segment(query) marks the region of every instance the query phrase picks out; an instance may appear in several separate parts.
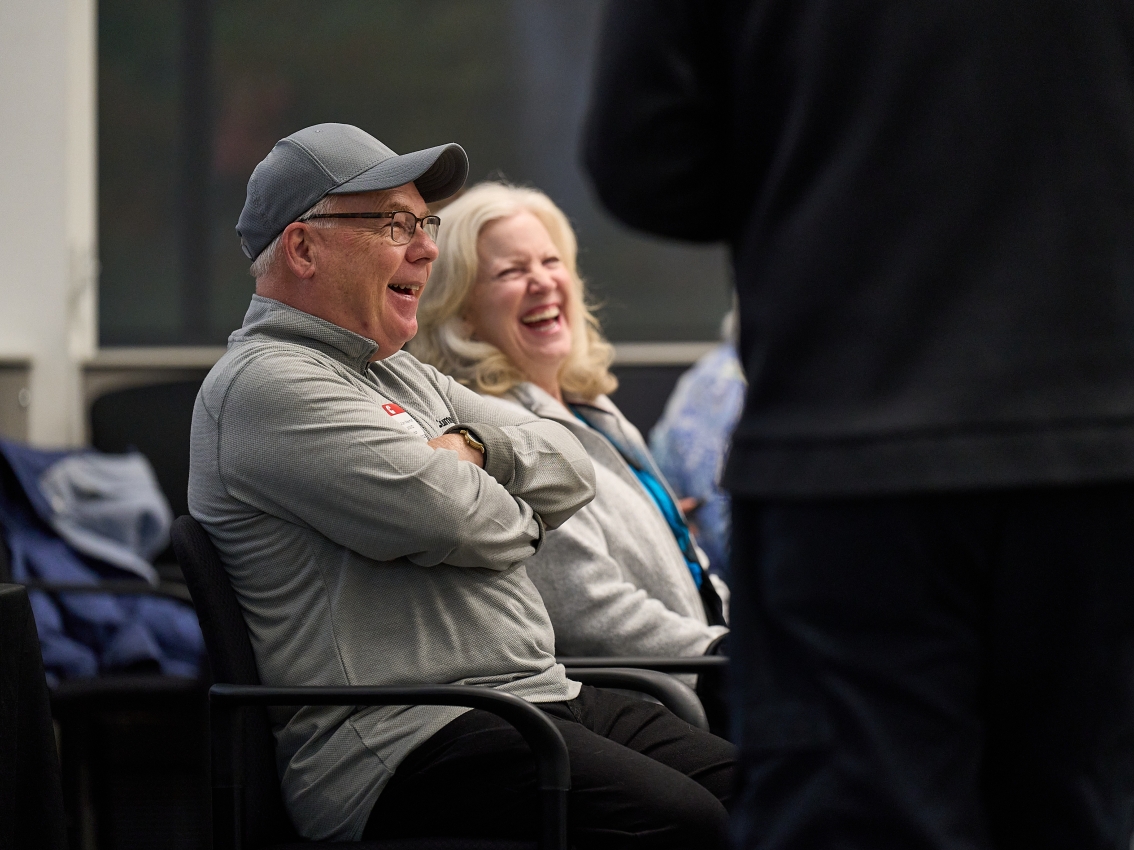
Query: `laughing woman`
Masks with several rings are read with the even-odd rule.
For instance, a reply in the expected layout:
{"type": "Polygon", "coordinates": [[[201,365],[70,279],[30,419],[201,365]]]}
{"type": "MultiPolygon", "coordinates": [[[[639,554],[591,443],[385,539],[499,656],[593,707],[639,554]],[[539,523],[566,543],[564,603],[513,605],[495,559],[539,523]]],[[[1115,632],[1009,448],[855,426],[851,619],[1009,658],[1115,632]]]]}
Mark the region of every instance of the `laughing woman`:
{"type": "Polygon", "coordinates": [[[565,216],[546,195],[534,190],[483,182],[443,209],[438,258],[418,309],[419,331],[410,347],[413,354],[482,394],[498,396],[565,425],[580,439],[596,467],[597,491],[594,501],[548,536],[538,553],[526,563],[528,572],[542,594],[555,629],[558,655],[695,655],[715,650],[726,632],[720,596],[691,537],[683,513],[639,434],[607,396],[617,385],[607,368],[613,355],[586,303],[583,284],[576,271],[576,239],[565,216]]]}

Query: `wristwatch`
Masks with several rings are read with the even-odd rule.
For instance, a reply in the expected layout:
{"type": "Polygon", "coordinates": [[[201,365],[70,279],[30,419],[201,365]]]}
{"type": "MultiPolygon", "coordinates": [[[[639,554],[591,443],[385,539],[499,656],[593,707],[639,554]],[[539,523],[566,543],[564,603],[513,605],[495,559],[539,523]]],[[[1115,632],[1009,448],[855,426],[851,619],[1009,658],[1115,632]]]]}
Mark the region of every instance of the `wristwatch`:
{"type": "Polygon", "coordinates": [[[462,429],[458,432],[464,439],[467,445],[485,455],[485,445],[479,441],[466,429],[462,429]]]}

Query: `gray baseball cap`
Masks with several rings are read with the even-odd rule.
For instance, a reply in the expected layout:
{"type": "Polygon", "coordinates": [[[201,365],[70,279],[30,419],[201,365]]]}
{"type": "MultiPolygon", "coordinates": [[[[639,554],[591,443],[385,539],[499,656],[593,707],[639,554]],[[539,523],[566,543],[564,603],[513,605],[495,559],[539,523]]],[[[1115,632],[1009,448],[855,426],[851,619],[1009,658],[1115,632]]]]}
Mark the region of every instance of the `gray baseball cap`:
{"type": "Polygon", "coordinates": [[[462,146],[452,143],[400,155],[364,131],[352,125],[327,123],[304,128],[279,141],[265,159],[256,166],[249,180],[246,201],[236,227],[243,251],[249,259],[254,259],[291,223],[327,194],[349,194],[388,189],[412,182],[427,203],[451,196],[463,186],[468,172],[468,160],[462,146]]]}

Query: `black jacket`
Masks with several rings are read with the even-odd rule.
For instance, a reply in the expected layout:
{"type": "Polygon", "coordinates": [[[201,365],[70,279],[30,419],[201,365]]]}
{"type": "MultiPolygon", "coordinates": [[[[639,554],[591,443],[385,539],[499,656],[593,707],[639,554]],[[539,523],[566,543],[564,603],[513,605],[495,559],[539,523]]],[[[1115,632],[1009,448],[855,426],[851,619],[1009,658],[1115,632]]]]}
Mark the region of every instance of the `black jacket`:
{"type": "Polygon", "coordinates": [[[1134,3],[1121,0],[765,0],[746,2],[614,0],[609,10],[585,141],[585,161],[604,204],[627,223],[655,233],[697,240],[727,239],[732,245],[742,316],[742,355],[751,385],[726,476],[733,491],[750,496],[809,497],[1134,479],[1134,3]]]}

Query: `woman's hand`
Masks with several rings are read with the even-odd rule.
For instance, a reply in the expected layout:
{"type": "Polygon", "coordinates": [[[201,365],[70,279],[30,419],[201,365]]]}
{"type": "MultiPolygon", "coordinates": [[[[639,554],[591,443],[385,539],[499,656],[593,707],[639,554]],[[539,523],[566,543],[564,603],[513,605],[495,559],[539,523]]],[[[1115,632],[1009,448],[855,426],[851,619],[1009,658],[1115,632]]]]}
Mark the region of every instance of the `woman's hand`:
{"type": "Polygon", "coordinates": [[[684,497],[678,499],[677,503],[683,514],[685,514],[687,517],[696,511],[703,503],[702,499],[695,497],[684,497]]]}
{"type": "Polygon", "coordinates": [[[484,469],[484,453],[474,448],[467,443],[464,437],[457,433],[447,433],[431,439],[427,443],[432,449],[445,449],[457,452],[459,459],[475,464],[484,469]]]}
{"type": "Polygon", "coordinates": [[[703,499],[695,497],[684,497],[677,500],[677,504],[685,518],[690,531],[695,535],[700,534],[699,529],[695,521],[692,516],[703,503],[703,499]]]}

